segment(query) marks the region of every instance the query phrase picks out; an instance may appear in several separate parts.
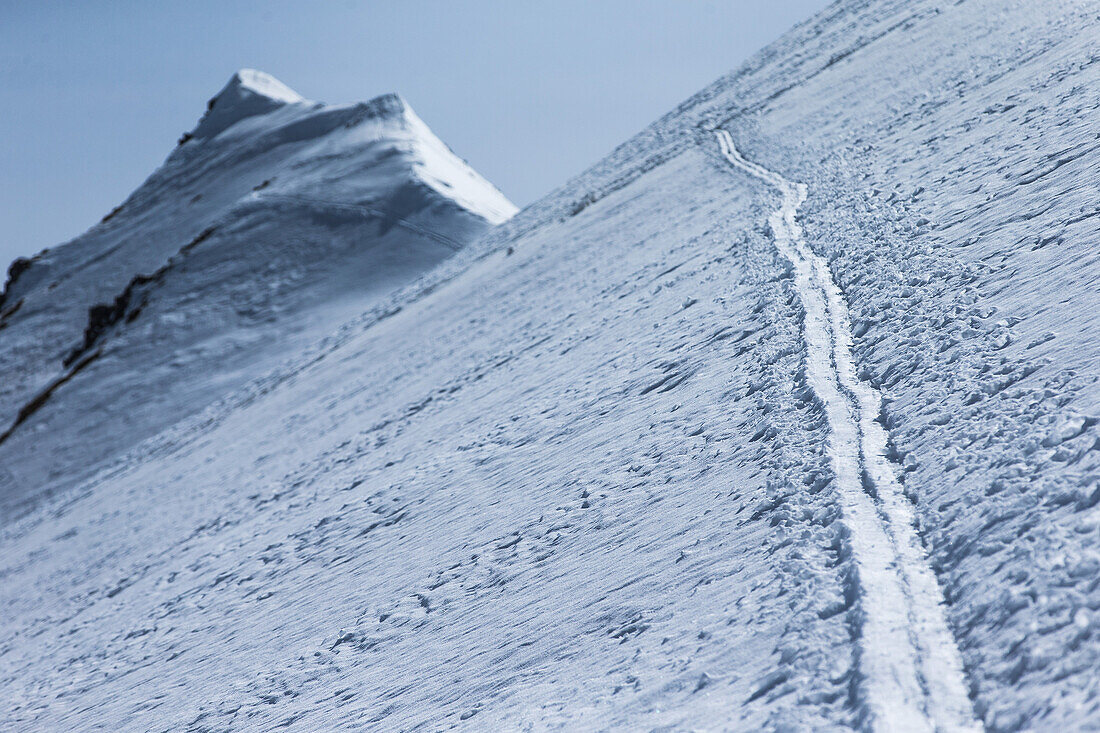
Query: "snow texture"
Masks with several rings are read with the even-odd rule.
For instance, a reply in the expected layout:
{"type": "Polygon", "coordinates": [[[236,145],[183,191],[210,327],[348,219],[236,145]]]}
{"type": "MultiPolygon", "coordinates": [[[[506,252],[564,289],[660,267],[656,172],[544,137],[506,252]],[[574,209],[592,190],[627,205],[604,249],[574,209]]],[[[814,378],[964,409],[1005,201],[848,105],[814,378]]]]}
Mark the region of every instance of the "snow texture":
{"type": "Polygon", "coordinates": [[[912,509],[904,498],[895,471],[885,458],[888,436],[875,419],[882,409],[879,392],[856,378],[851,352],[851,327],[846,300],[833,280],[825,261],[806,246],[796,216],[807,194],[805,185],[790,183],[777,174],[745,160],[737,151],[729,132],[715,131],[723,155],[736,167],[779,190],[783,205],[768,218],[778,251],[794,268],[796,290],[804,312],[807,381],[821,402],[829,423],[832,468],[851,550],[862,608],[859,636],[862,703],[871,727],[893,730],[975,730],[957,648],[944,620],[941,592],[914,535],[912,509]]]}
{"type": "MultiPolygon", "coordinates": [[[[25,497],[0,530],[0,728],[166,730],[912,729],[1085,730],[1100,727],[1100,267],[1095,116],[1100,106],[1100,17],[1090,2],[842,0],[800,25],[548,196],[496,227],[488,206],[461,245],[360,293],[339,279],[345,263],[316,242],[371,242],[391,253],[387,235],[445,249],[430,233],[473,216],[452,197],[435,208],[402,208],[409,173],[430,157],[382,154],[401,101],[385,97],[364,107],[322,108],[284,100],[203,140],[192,136],[115,217],[76,241],[13,269],[0,334],[4,413],[14,418],[54,377],[69,377],[0,446],[6,498],[25,497]],[[305,319],[313,301],[326,315],[272,352],[207,347],[293,332],[294,316],[267,311],[285,300],[305,319]],[[216,229],[184,255],[212,258],[124,292],[135,273],[151,273],[217,221],[216,229]],[[260,297],[259,318],[226,319],[200,304],[260,297]],[[319,269],[292,281],[261,274],[268,256],[282,274],[292,253],[319,269]],[[131,323],[128,303],[149,286],[149,300],[131,323]],[[279,249],[284,230],[313,246],[279,249]],[[399,211],[385,233],[371,215],[399,211]]],[[[417,195],[442,195],[424,175],[417,195]]]]}

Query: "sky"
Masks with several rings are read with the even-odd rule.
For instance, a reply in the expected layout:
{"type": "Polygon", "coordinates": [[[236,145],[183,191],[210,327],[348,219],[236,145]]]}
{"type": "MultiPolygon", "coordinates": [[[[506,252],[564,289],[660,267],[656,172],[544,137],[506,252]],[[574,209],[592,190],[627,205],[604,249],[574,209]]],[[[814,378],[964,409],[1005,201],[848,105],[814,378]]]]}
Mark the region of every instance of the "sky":
{"type": "Polygon", "coordinates": [[[390,91],[400,93],[439,137],[522,208],[594,163],[620,143],[799,22],[828,5],[825,0],[567,0],[539,4],[509,0],[405,0],[401,2],[192,0],[185,2],[0,0],[0,281],[7,263],[78,236],[138,186],[169,154],[181,133],[194,127],[207,102],[238,68],[258,68],[275,76],[307,98],[334,103],[362,101],[390,91]]]}

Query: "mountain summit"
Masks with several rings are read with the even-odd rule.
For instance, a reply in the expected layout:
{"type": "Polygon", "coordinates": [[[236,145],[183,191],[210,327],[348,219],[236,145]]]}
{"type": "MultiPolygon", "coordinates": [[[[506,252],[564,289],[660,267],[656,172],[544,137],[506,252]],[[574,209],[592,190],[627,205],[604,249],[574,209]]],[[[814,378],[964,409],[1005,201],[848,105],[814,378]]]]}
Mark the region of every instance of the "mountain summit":
{"type": "Polygon", "coordinates": [[[450,151],[399,96],[390,93],[361,104],[328,105],[307,101],[274,78],[255,70],[240,70],[213,99],[201,121],[157,171],[119,207],[80,238],[13,265],[0,310],[0,512],[12,512],[43,494],[62,489],[118,453],[234,390],[413,281],[516,211],[502,194],[450,151]]]}
{"type": "Polygon", "coordinates": [[[265,114],[288,104],[312,104],[278,80],[263,72],[251,69],[242,69],[235,73],[223,89],[209,101],[206,114],[190,136],[209,139],[243,118],[265,114]]]}

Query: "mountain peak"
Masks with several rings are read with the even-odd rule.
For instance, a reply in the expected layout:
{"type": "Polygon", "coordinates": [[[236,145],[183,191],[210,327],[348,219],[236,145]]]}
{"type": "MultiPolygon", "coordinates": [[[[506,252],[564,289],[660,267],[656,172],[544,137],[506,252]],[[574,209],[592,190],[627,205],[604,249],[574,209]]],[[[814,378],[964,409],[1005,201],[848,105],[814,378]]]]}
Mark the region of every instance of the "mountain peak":
{"type": "Polygon", "coordinates": [[[218,96],[220,98],[228,92],[234,93],[238,96],[249,95],[255,95],[286,103],[294,103],[308,101],[274,77],[264,72],[253,69],[244,68],[237,71],[231,78],[226,86],[218,96]]]}
{"type": "Polygon", "coordinates": [[[306,99],[272,76],[257,70],[245,68],[237,71],[219,93],[208,102],[207,111],[189,137],[212,138],[241,119],[267,113],[286,105],[309,103],[306,99]]]}

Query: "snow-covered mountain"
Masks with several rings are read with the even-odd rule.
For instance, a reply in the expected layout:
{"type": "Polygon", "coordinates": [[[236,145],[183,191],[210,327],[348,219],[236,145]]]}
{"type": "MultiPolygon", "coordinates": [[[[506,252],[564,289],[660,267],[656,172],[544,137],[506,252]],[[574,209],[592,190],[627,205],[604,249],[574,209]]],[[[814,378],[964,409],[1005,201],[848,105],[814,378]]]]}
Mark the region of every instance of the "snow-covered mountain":
{"type": "MultiPolygon", "coordinates": [[[[790,32],[568,183],[404,287],[379,296],[337,330],[271,367],[240,365],[253,380],[119,455],[88,478],[5,527],[0,542],[0,678],[4,727],[163,730],[659,729],[1084,730],[1100,726],[1100,262],[1095,184],[1100,148],[1092,120],[1100,104],[1100,17],[1088,2],[842,0],[790,32]]],[[[93,416],[65,406],[67,383],[39,411],[70,409],[74,423],[93,416]]],[[[331,179],[307,193],[281,194],[328,200],[331,179]]],[[[247,198],[222,227],[248,216],[247,198]]],[[[290,170],[270,186],[298,184],[290,170]]]]}
{"type": "Polygon", "coordinates": [[[292,355],[448,257],[516,210],[498,191],[454,155],[395,94],[362,104],[333,106],[309,102],[261,71],[241,70],[210,103],[207,113],[165,162],[125,203],[82,237],[13,266],[3,298],[0,327],[0,506],[11,511],[49,490],[63,489],[107,458],[200,409],[292,355]]]}

